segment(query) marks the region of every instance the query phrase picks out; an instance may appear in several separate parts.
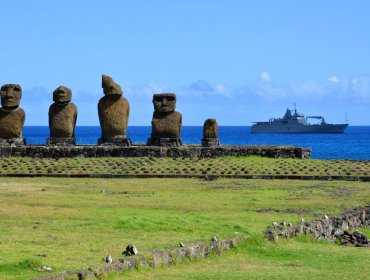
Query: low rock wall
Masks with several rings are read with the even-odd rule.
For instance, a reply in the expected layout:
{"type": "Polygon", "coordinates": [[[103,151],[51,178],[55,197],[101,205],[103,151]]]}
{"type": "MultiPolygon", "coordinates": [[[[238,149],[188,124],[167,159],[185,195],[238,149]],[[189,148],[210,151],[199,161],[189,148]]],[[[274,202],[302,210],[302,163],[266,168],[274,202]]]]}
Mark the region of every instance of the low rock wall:
{"type": "Polygon", "coordinates": [[[191,146],[173,147],[145,146],[132,146],[128,147],[116,146],[83,145],[71,146],[54,146],[32,145],[26,145],[21,147],[5,146],[0,146],[0,157],[10,157],[15,156],[45,158],[82,157],[173,157],[177,158],[192,157],[211,157],[234,156],[257,156],[275,158],[310,158],[311,154],[311,149],[298,147],[286,146],[232,146],[210,147],[191,146]]]}
{"type": "Polygon", "coordinates": [[[370,225],[370,205],[363,208],[354,209],[346,212],[341,215],[331,217],[325,216],[322,218],[309,222],[302,221],[301,223],[293,225],[283,222],[280,224],[274,224],[268,227],[264,233],[267,240],[274,241],[280,237],[287,238],[306,234],[316,239],[321,239],[329,241],[334,241],[351,230],[354,230],[360,227],[365,227],[370,225]]]}
{"type": "Polygon", "coordinates": [[[107,263],[103,265],[92,266],[87,269],[72,271],[68,271],[54,275],[46,275],[32,279],[35,280],[43,280],[90,279],[102,279],[108,274],[114,272],[122,272],[143,267],[153,267],[168,266],[186,260],[194,260],[208,257],[212,253],[221,254],[222,251],[225,251],[235,247],[239,244],[247,239],[247,236],[240,236],[218,241],[213,241],[209,242],[203,241],[193,241],[183,247],[163,250],[154,250],[151,255],[147,256],[138,255],[120,258],[116,260],[113,259],[112,263],[107,263]]]}

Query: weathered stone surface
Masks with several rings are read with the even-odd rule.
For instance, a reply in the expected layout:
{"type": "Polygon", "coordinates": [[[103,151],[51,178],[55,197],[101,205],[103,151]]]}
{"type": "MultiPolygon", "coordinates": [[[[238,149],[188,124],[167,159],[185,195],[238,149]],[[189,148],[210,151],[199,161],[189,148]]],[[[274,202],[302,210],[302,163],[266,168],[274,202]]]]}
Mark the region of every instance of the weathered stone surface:
{"type": "Polygon", "coordinates": [[[2,107],[0,109],[0,139],[22,138],[22,130],[24,125],[25,119],[25,113],[23,109],[19,108],[20,101],[22,94],[22,90],[20,85],[14,84],[6,84],[1,87],[1,103],[2,107]]]}
{"type": "Polygon", "coordinates": [[[217,119],[211,118],[209,119],[208,119],[204,122],[203,131],[203,138],[218,138],[218,124],[216,120],[217,119]]]}
{"type": "Polygon", "coordinates": [[[55,137],[51,137],[47,139],[46,144],[46,145],[51,146],[49,145],[64,146],[76,145],[76,141],[75,137],[67,138],[55,137]]]}
{"type": "Polygon", "coordinates": [[[182,142],[180,138],[149,138],[147,144],[151,146],[155,146],[172,147],[178,147],[182,146],[182,142]]]}
{"type": "Polygon", "coordinates": [[[353,245],[357,247],[368,247],[369,245],[369,243],[367,237],[362,233],[358,231],[354,231],[352,234],[348,231],[346,229],[343,233],[338,236],[339,240],[339,242],[343,245],[353,245]]]}
{"type": "MultiPolygon", "coordinates": [[[[148,146],[133,146],[129,147],[111,146],[84,145],[68,146],[47,146],[29,145],[21,147],[11,146],[0,146],[0,157],[20,156],[44,158],[52,158],[75,157],[79,156],[86,157],[168,157],[178,157],[182,158],[187,157],[211,157],[234,156],[256,156],[276,158],[296,158],[295,150],[298,148],[287,146],[288,147],[278,146],[225,146],[214,148],[206,148],[198,146],[186,147],[170,147],[148,146]]],[[[310,154],[310,148],[300,148],[299,149],[308,150],[304,153],[310,154]]]]}
{"type": "MultiPolygon", "coordinates": [[[[330,217],[326,217],[310,222],[302,222],[298,224],[290,226],[284,225],[279,225],[275,224],[267,228],[264,233],[266,239],[273,241],[277,240],[279,237],[288,238],[299,235],[306,234],[316,239],[321,239],[330,241],[334,241],[338,238],[343,240],[342,244],[351,243],[357,245],[350,240],[363,240],[364,243],[366,238],[360,234],[354,233],[350,235],[349,231],[350,229],[354,230],[360,227],[367,227],[370,223],[370,206],[367,207],[359,209],[354,209],[346,212],[342,215],[330,217]],[[348,239],[348,243],[344,241],[348,239]]],[[[360,241],[355,241],[359,244],[360,244],[360,241]]]]}
{"type": "Polygon", "coordinates": [[[122,97],[122,91],[121,87],[112,80],[109,76],[103,75],[102,78],[102,85],[105,96],[100,99],[98,105],[99,120],[102,132],[99,144],[112,141],[116,144],[120,142],[124,145],[124,143],[129,143],[125,140],[126,138],[126,132],[128,124],[130,107],[127,99],[122,97]]]}
{"type": "Polygon", "coordinates": [[[180,137],[182,126],[182,117],[181,113],[175,111],[176,103],[176,95],[172,93],[164,93],[160,94],[153,94],[153,103],[155,111],[154,110],[152,121],[152,130],[151,137],[148,141],[148,145],[161,146],[173,146],[178,145],[179,147],[182,143],[180,137]]]}
{"type": "Polygon", "coordinates": [[[220,142],[218,136],[218,125],[216,120],[212,118],[211,118],[209,119],[208,119],[204,122],[203,131],[202,146],[205,147],[215,147],[220,146],[220,142]]]}
{"type": "Polygon", "coordinates": [[[220,142],[218,138],[203,138],[202,141],[202,147],[216,147],[220,146],[220,142]]]}
{"type": "Polygon", "coordinates": [[[63,86],[59,86],[53,93],[53,99],[54,103],[50,106],[49,111],[49,121],[50,137],[47,142],[48,145],[75,145],[75,127],[77,119],[77,107],[72,103],[70,103],[72,96],[72,91],[68,88],[63,86]]]}
{"type": "Polygon", "coordinates": [[[117,137],[107,138],[108,137],[98,139],[98,145],[105,146],[121,146],[128,147],[132,145],[131,141],[130,139],[125,137],[126,136],[115,136],[117,137]]]}
{"type": "Polygon", "coordinates": [[[19,137],[21,138],[16,138],[0,139],[0,146],[20,147],[21,147],[27,144],[25,138],[19,137]]]}

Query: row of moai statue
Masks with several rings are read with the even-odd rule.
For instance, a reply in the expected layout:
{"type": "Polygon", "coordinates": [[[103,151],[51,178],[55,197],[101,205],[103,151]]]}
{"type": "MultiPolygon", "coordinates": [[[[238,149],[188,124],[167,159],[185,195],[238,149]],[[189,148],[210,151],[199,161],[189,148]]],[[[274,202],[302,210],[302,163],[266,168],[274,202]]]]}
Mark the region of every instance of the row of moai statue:
{"type": "MultiPolygon", "coordinates": [[[[120,86],[114,82],[112,78],[106,75],[102,75],[102,85],[104,96],[98,101],[98,111],[101,130],[101,136],[98,140],[98,145],[108,145],[131,146],[131,141],[126,135],[128,124],[130,109],[128,100],[122,96],[123,92],[120,86]]],[[[152,129],[151,136],[148,140],[147,145],[154,146],[180,147],[182,143],[180,136],[182,127],[182,117],[181,113],[175,111],[176,103],[176,95],[172,93],[153,94],[153,99],[154,111],[152,121],[152,129]]],[[[71,102],[72,96],[72,91],[68,88],[64,86],[60,86],[53,93],[53,99],[54,103],[49,107],[49,122],[50,136],[47,141],[46,145],[67,146],[76,144],[75,135],[75,129],[77,118],[77,107],[71,102]]],[[[19,107],[22,94],[21,86],[17,84],[6,84],[1,87],[0,129],[0,145],[13,146],[21,146],[26,144],[25,140],[22,136],[22,131],[25,120],[25,113],[23,109],[19,107]]],[[[204,124],[203,133],[202,146],[207,147],[212,147],[219,146],[220,142],[218,138],[218,125],[215,119],[207,119],[204,124]]]]}

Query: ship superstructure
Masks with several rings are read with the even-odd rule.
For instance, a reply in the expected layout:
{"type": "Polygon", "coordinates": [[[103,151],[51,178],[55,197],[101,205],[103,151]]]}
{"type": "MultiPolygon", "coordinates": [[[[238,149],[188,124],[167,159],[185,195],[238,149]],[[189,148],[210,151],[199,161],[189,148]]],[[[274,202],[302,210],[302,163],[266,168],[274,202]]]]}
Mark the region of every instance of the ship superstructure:
{"type": "Polygon", "coordinates": [[[268,121],[264,122],[255,122],[255,124],[251,126],[251,132],[254,133],[343,133],[347,127],[349,123],[341,124],[328,124],[322,116],[310,116],[306,117],[302,114],[298,113],[295,107],[292,111],[288,108],[283,118],[272,118],[268,121]],[[312,118],[321,120],[320,124],[311,124],[306,120],[312,118]]]}

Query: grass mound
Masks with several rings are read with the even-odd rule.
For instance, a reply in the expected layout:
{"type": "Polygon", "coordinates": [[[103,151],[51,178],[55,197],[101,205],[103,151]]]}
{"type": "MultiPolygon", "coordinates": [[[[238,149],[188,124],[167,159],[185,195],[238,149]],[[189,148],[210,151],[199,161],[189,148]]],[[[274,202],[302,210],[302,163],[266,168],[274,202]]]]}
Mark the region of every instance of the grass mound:
{"type": "MultiPolygon", "coordinates": [[[[208,239],[215,234],[220,239],[244,233],[254,236],[245,246],[220,258],[216,257],[184,266],[180,264],[174,268],[169,268],[127,273],[124,277],[140,278],[144,277],[170,279],[182,276],[196,279],[213,278],[218,279],[235,278],[248,275],[252,278],[279,277],[292,278],[297,271],[323,276],[327,273],[332,276],[340,274],[349,278],[349,266],[359,271],[362,264],[369,264],[370,251],[361,250],[360,259],[356,257],[357,251],[353,248],[347,248],[305,240],[282,241],[276,244],[267,243],[261,239],[262,232],[269,223],[284,219],[288,222],[298,222],[303,216],[307,221],[317,216],[338,214],[348,209],[366,205],[370,200],[370,189],[368,183],[360,182],[331,181],[261,180],[224,179],[212,181],[196,179],[141,179],[3,178],[0,182],[0,251],[0,279],[26,279],[43,274],[35,268],[44,265],[53,268],[54,272],[81,268],[100,263],[101,258],[109,254],[118,259],[127,244],[134,243],[142,254],[148,254],[152,249],[176,246],[180,243],[198,239],[208,239]],[[320,260],[330,263],[330,270],[315,261],[315,253],[323,256],[320,260]],[[342,263],[345,258],[348,262],[342,263]]],[[[122,276],[110,276],[117,279],[122,276]]]]}

